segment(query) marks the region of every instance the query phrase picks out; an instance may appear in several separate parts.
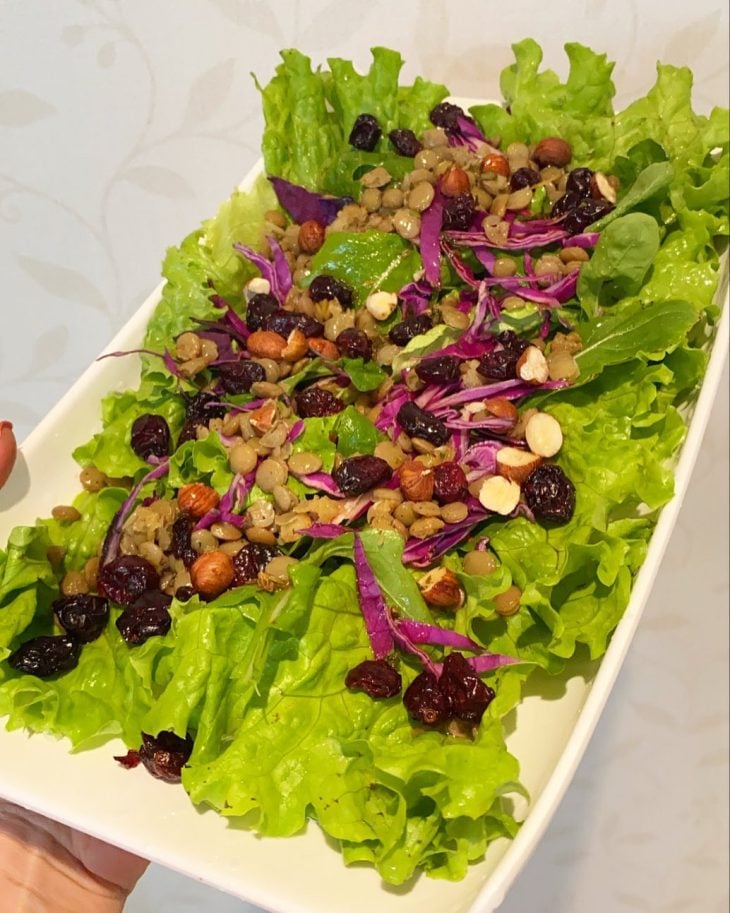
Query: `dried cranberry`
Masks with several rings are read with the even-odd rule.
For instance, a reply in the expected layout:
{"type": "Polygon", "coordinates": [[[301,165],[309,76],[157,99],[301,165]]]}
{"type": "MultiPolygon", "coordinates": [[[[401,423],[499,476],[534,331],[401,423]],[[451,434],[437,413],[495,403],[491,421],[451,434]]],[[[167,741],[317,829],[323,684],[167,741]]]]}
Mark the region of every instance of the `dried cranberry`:
{"type": "Polygon", "coordinates": [[[459,380],[460,374],[460,359],[455,356],[443,355],[425,359],[416,366],[415,371],[419,379],[425,383],[432,384],[450,384],[459,380]]]}
{"type": "Polygon", "coordinates": [[[399,410],[397,416],[398,423],[409,436],[420,438],[440,447],[449,440],[451,435],[444,423],[434,415],[426,410],[422,409],[412,402],[406,402],[399,410]]]}
{"type": "Polygon", "coordinates": [[[348,672],[345,681],[346,687],[352,691],[362,691],[375,699],[390,698],[400,693],[402,686],[401,676],[391,665],[384,660],[365,660],[348,672]]]}
{"type": "Polygon", "coordinates": [[[568,213],[560,225],[571,234],[579,234],[585,231],[588,227],[613,210],[614,206],[606,200],[595,200],[590,198],[581,200],[577,207],[568,213]]]}
{"type": "Polygon", "coordinates": [[[514,379],[516,376],[516,368],[519,358],[519,354],[514,351],[507,349],[500,349],[488,352],[483,355],[480,360],[477,369],[478,373],[486,378],[494,380],[503,380],[514,379]]]}
{"type": "Polygon", "coordinates": [[[553,205],[551,211],[551,218],[558,218],[564,216],[575,209],[579,203],[581,198],[575,191],[570,191],[563,194],[553,205]]]}
{"type": "Polygon", "coordinates": [[[372,356],[372,343],[369,338],[363,331],[350,327],[342,331],[336,338],[335,343],[337,347],[344,356],[351,358],[361,358],[366,362],[370,360],[372,356]]]}
{"type": "Polygon", "coordinates": [[[533,470],[523,484],[522,493],[529,508],[538,520],[561,524],[568,523],[574,514],[576,497],[575,486],[556,463],[543,463],[533,470]]]}
{"type": "Polygon", "coordinates": [[[413,157],[422,149],[422,145],[412,130],[408,129],[395,129],[389,132],[389,138],[397,154],[406,157],[413,157]]]}
{"type": "Polygon", "coordinates": [[[10,666],[20,672],[44,678],[73,669],[78,663],[81,647],[79,640],[70,634],[53,636],[40,636],[30,639],[22,644],[7,658],[10,666]]]}
{"type": "Polygon", "coordinates": [[[123,767],[127,769],[135,769],[141,761],[139,751],[131,749],[124,755],[120,756],[114,756],[114,759],[123,767]]]}
{"type": "Polygon", "coordinates": [[[170,454],[171,438],[169,427],[165,419],[161,415],[145,414],[138,417],[132,424],[130,441],[132,449],[141,459],[146,461],[151,455],[162,459],[170,454]]]}
{"type": "Polygon", "coordinates": [[[434,496],[440,503],[445,504],[466,500],[468,493],[467,480],[463,468],[457,462],[444,462],[434,467],[434,496]]]}
{"type": "Polygon", "coordinates": [[[164,636],[171,628],[171,618],[168,608],[172,600],[170,596],[159,591],[152,591],[142,595],[132,605],[127,607],[116,620],[116,626],[126,643],[135,646],[145,643],[151,636],[164,636]]]}
{"type": "Polygon", "coordinates": [[[109,617],[108,600],[103,597],[84,594],[78,594],[69,596],[63,596],[53,602],[52,607],[59,625],[69,634],[75,636],[80,642],[85,643],[93,641],[102,634],[107,624],[109,617]]]}
{"type": "Polygon", "coordinates": [[[527,167],[523,167],[518,169],[511,175],[510,182],[510,190],[515,191],[527,187],[533,186],[541,181],[541,176],[539,172],[527,167]]]}
{"type": "Polygon", "coordinates": [[[444,205],[442,226],[445,231],[469,231],[472,225],[476,209],[476,202],[470,193],[462,193],[446,200],[444,205]]]}
{"type": "Polygon", "coordinates": [[[142,557],[129,555],[124,555],[114,559],[101,567],[98,576],[98,589],[99,593],[120,604],[129,605],[145,591],[158,588],[159,584],[159,574],[151,563],[142,557]]]}
{"type": "Polygon", "coordinates": [[[521,355],[530,345],[529,341],[520,337],[513,330],[505,330],[496,335],[495,339],[499,343],[506,349],[521,355]]]}
{"type": "Polygon", "coordinates": [[[483,682],[461,653],[453,652],[446,657],[438,684],[441,692],[448,697],[452,710],[453,716],[464,721],[478,723],[489,705],[495,696],[495,692],[483,682]]]}
{"type": "Polygon", "coordinates": [[[449,720],[451,716],[451,706],[449,698],[439,687],[439,681],[430,672],[423,672],[410,684],[405,693],[403,700],[404,705],[412,718],[428,726],[436,726],[449,720]]]}
{"type": "Polygon", "coordinates": [[[566,187],[566,191],[575,193],[580,197],[588,197],[591,193],[591,181],[594,173],[590,168],[580,167],[570,171],[567,178],[566,187]]]}
{"type": "Polygon", "coordinates": [[[348,496],[354,496],[359,495],[383,483],[392,477],[392,469],[386,461],[376,456],[363,455],[361,456],[354,456],[344,460],[332,473],[333,478],[342,492],[348,496]]]}
{"type": "Polygon", "coordinates": [[[349,136],[348,141],[353,147],[363,151],[373,151],[382,135],[382,131],[376,118],[372,114],[364,113],[357,116],[349,136]]]}
{"type": "Polygon", "coordinates": [[[181,513],[173,523],[171,533],[171,545],[170,549],[174,557],[182,560],[186,567],[190,567],[195,560],[197,559],[198,555],[191,545],[191,535],[195,525],[195,521],[188,513],[181,513]]]}
{"type": "Polygon", "coordinates": [[[257,331],[263,328],[265,319],[279,310],[279,305],[277,300],[273,295],[265,293],[260,293],[252,296],[247,305],[245,318],[247,325],[251,331],[257,331]]]}
{"type": "Polygon", "coordinates": [[[353,302],[353,290],[341,281],[330,275],[323,274],[315,277],[311,282],[309,288],[309,294],[311,299],[316,302],[336,299],[340,303],[342,307],[351,307],[353,302]]]}
{"type": "Polygon", "coordinates": [[[221,384],[226,393],[234,395],[249,392],[252,385],[265,380],[265,372],[263,366],[251,360],[241,360],[236,362],[228,362],[219,364],[217,368],[221,384]]]}
{"type": "Polygon", "coordinates": [[[215,418],[224,418],[226,411],[225,404],[221,403],[217,395],[210,392],[201,392],[191,397],[186,397],[186,419],[198,424],[207,425],[209,421],[215,418]]]}
{"type": "Polygon", "coordinates": [[[174,598],[178,601],[184,603],[188,602],[195,594],[195,589],[191,586],[180,586],[175,590],[174,598]]]}
{"type": "Polygon", "coordinates": [[[404,346],[414,338],[426,332],[432,328],[433,324],[431,318],[426,314],[408,316],[404,320],[392,327],[389,333],[389,338],[392,343],[399,346],[404,346]]]}
{"type": "Polygon", "coordinates": [[[279,310],[264,319],[264,328],[277,333],[286,339],[293,330],[298,329],[308,338],[318,337],[324,335],[324,325],[313,317],[303,314],[283,310],[279,310]]]}
{"type": "Polygon", "coordinates": [[[142,732],[142,745],[139,751],[140,759],[149,773],[157,778],[170,783],[178,783],[181,779],[182,770],[191,755],[193,747],[193,742],[189,735],[184,740],[170,731],[161,731],[156,738],[142,732]]]}
{"type": "Polygon", "coordinates": [[[345,408],[344,402],[338,397],[329,391],[319,386],[311,386],[295,394],[294,400],[296,413],[303,418],[322,417],[339,413],[345,408]]]}
{"type": "Polygon", "coordinates": [[[256,580],[260,571],[275,557],[281,554],[277,548],[259,543],[250,543],[245,545],[233,556],[234,576],[233,586],[241,586],[256,580]]]}
{"type": "Polygon", "coordinates": [[[458,117],[467,117],[463,109],[457,105],[447,102],[441,102],[434,107],[429,114],[429,118],[434,125],[441,128],[450,133],[459,130],[458,117]]]}

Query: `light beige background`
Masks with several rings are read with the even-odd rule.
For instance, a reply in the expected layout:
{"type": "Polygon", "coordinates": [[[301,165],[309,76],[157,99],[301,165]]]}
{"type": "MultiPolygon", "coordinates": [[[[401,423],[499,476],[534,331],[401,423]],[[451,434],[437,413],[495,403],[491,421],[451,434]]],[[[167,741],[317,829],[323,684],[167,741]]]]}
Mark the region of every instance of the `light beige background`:
{"type": "MultiPolygon", "coordinates": [[[[31,429],[156,284],[162,252],[209,214],[256,159],[262,125],[251,70],[264,82],[272,75],[281,47],[298,46],[319,61],[330,55],[350,57],[365,66],[371,44],[397,46],[407,59],[406,78],[421,73],[466,96],[495,96],[499,71],[510,61],[509,43],[530,34],[542,42],[549,65],[563,70],[562,43],[579,39],[619,60],[614,74],[621,100],[645,92],[652,82],[654,60],[691,65],[696,73],[696,107],[728,103],[728,9],[722,2],[611,0],[528,2],[333,0],[266,2],[259,0],[0,0],[0,416],[13,420],[21,436],[31,429]]],[[[503,913],[722,913],[727,911],[728,448],[727,389],[725,383],[684,509],[637,639],[580,772],[539,849],[501,909],[503,913]]],[[[254,909],[160,869],[149,872],[127,905],[129,913],[242,913],[254,909]]]]}

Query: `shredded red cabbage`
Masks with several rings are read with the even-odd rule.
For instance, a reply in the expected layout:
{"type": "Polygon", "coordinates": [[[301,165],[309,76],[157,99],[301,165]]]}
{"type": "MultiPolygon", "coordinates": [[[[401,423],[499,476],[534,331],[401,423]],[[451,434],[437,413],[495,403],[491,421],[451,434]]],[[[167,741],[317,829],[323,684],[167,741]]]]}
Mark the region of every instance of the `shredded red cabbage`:
{"type": "Polygon", "coordinates": [[[430,284],[422,280],[411,282],[404,286],[398,293],[398,297],[401,302],[404,317],[411,315],[420,315],[429,307],[432,290],[430,284]]]}
{"type": "Polygon", "coordinates": [[[280,305],[284,305],[288,293],[292,286],[291,272],[285,257],[276,241],[272,238],[267,238],[272,251],[273,262],[246,245],[238,242],[233,244],[233,248],[244,256],[259,269],[261,276],[269,282],[272,295],[276,298],[280,305]]]}
{"type": "Polygon", "coordinates": [[[436,287],[440,286],[440,237],[443,220],[444,203],[440,190],[436,190],[433,200],[429,206],[422,214],[419,246],[424,269],[425,277],[432,286],[436,287]]]}
{"type": "Polygon", "coordinates": [[[359,537],[355,535],[354,552],[354,561],[360,606],[373,653],[376,659],[383,659],[393,652],[395,646],[388,609],[374,574],[367,560],[365,550],[359,537]]]}
{"type": "Polygon", "coordinates": [[[474,652],[481,652],[481,647],[469,638],[454,631],[437,626],[404,618],[395,619],[395,625],[399,632],[415,644],[423,644],[449,646],[474,652]]]}
{"type": "Polygon", "coordinates": [[[308,190],[301,186],[278,177],[269,178],[280,204],[289,214],[295,222],[300,224],[309,220],[313,220],[324,226],[331,224],[343,206],[353,201],[351,197],[328,197],[308,190]]]}

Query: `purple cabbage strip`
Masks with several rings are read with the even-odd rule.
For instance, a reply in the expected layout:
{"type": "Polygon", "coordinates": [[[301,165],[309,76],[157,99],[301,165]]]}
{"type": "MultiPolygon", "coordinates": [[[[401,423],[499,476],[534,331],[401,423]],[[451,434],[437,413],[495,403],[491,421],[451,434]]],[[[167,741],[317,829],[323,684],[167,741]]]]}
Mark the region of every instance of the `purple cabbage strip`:
{"type": "Polygon", "coordinates": [[[403,313],[404,317],[411,315],[420,315],[429,307],[432,290],[431,285],[423,280],[411,282],[404,286],[398,293],[398,297],[402,303],[403,313]]]}
{"type": "Polygon", "coordinates": [[[470,151],[475,152],[481,147],[487,147],[485,151],[498,152],[488,142],[486,138],[474,120],[467,115],[458,115],[456,119],[457,123],[457,129],[448,131],[448,136],[449,144],[453,146],[466,146],[470,151]]]}
{"type": "Polygon", "coordinates": [[[468,518],[459,524],[446,525],[438,534],[422,540],[410,539],[404,549],[402,559],[404,563],[419,568],[425,568],[446,553],[464,539],[468,537],[475,525],[482,519],[487,516],[486,511],[483,516],[476,519],[468,518]]]}
{"type": "MultiPolygon", "coordinates": [[[[492,671],[498,668],[518,663],[533,662],[508,655],[487,652],[478,656],[472,657],[465,657],[466,660],[476,672],[481,673],[492,671]]],[[[437,676],[441,674],[443,667],[443,663],[437,663],[433,665],[437,671],[437,676]]]]}
{"type": "Polygon", "coordinates": [[[420,622],[405,618],[395,619],[395,625],[399,632],[415,644],[423,644],[449,646],[474,652],[480,652],[481,648],[477,643],[467,637],[449,629],[442,628],[438,626],[420,622]]]}
{"type": "Polygon", "coordinates": [[[100,565],[104,566],[114,559],[117,555],[124,523],[132,509],[144,485],[165,475],[169,472],[169,459],[164,459],[153,469],[142,478],[132,489],[117,511],[108,530],[102,547],[100,565]]]}
{"type": "Polygon", "coordinates": [[[310,487],[324,492],[336,498],[342,498],[343,494],[332,477],[327,473],[319,471],[299,476],[299,480],[304,484],[310,487]]]}
{"type": "Polygon", "coordinates": [[[97,361],[112,357],[121,357],[133,354],[148,354],[162,359],[169,372],[180,379],[187,380],[180,371],[177,363],[167,349],[162,353],[153,350],[142,348],[129,350],[106,353],[98,357],[97,361]]]}
{"type": "Polygon", "coordinates": [[[315,220],[323,226],[331,224],[343,206],[353,201],[350,197],[329,197],[310,191],[303,187],[278,177],[269,178],[281,206],[287,211],[294,221],[300,224],[309,220],[315,220]]]}
{"type": "Polygon", "coordinates": [[[354,560],[360,606],[373,653],[376,659],[382,659],[392,653],[395,645],[391,628],[392,622],[381,589],[369,564],[360,537],[356,535],[354,546],[354,560]]]}
{"type": "Polygon", "coordinates": [[[283,307],[287,294],[291,286],[291,275],[288,265],[281,249],[273,239],[269,239],[274,258],[273,262],[246,245],[237,242],[233,244],[233,248],[248,259],[251,263],[259,269],[261,276],[269,282],[272,294],[283,307]]]}
{"type": "Polygon", "coordinates": [[[304,429],[304,420],[298,419],[293,425],[289,432],[287,438],[287,442],[290,443],[294,441],[303,433],[304,429]]]}
{"type": "Polygon", "coordinates": [[[251,331],[245,322],[236,312],[231,304],[220,295],[215,294],[210,297],[212,302],[218,307],[226,309],[223,320],[228,323],[237,333],[245,339],[247,339],[251,331]]]}
{"type": "Polygon", "coordinates": [[[494,267],[497,258],[491,250],[483,247],[475,247],[473,251],[478,261],[484,266],[488,273],[492,274],[494,267]]]}
{"type": "Polygon", "coordinates": [[[351,531],[338,525],[330,523],[326,524],[315,524],[301,531],[303,535],[309,536],[314,539],[334,539],[351,531]]]}
{"type": "Polygon", "coordinates": [[[419,246],[424,269],[425,277],[432,286],[436,287],[440,285],[441,270],[440,265],[440,237],[443,220],[443,214],[444,208],[442,195],[437,188],[433,201],[422,214],[419,246]]]}
{"type": "Polygon", "coordinates": [[[449,231],[446,235],[449,241],[457,246],[474,248],[475,252],[478,248],[518,251],[547,246],[558,242],[567,237],[568,233],[562,229],[554,227],[539,234],[512,237],[508,236],[505,240],[495,243],[489,240],[483,232],[473,231],[464,232],[458,231],[449,231]]]}
{"type": "Polygon", "coordinates": [[[589,249],[595,247],[600,237],[600,233],[596,232],[586,232],[577,235],[566,237],[561,243],[563,247],[580,247],[584,249],[589,249]]]}
{"type": "Polygon", "coordinates": [[[276,286],[278,290],[276,297],[283,305],[290,290],[293,284],[292,276],[290,267],[285,255],[277,241],[272,237],[267,237],[268,243],[272,252],[274,271],[276,278],[276,286]]]}
{"type": "Polygon", "coordinates": [[[486,473],[494,474],[496,471],[496,459],[497,453],[501,450],[503,445],[496,442],[487,441],[474,444],[467,450],[462,459],[463,463],[470,468],[479,469],[486,473]]]}

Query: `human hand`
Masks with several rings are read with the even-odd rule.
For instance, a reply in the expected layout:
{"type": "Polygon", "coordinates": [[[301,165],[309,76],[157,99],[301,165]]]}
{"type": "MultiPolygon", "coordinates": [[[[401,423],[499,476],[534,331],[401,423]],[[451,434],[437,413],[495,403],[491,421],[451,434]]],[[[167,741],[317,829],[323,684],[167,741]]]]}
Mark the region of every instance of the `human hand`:
{"type": "Polygon", "coordinates": [[[127,897],[147,866],[147,861],[3,800],[0,800],[0,911],[26,911],[36,913],[120,913],[127,897]]]}
{"type": "Polygon", "coordinates": [[[4,485],[8,478],[15,462],[17,451],[17,447],[11,424],[10,422],[0,420],[0,489],[4,485]]]}

